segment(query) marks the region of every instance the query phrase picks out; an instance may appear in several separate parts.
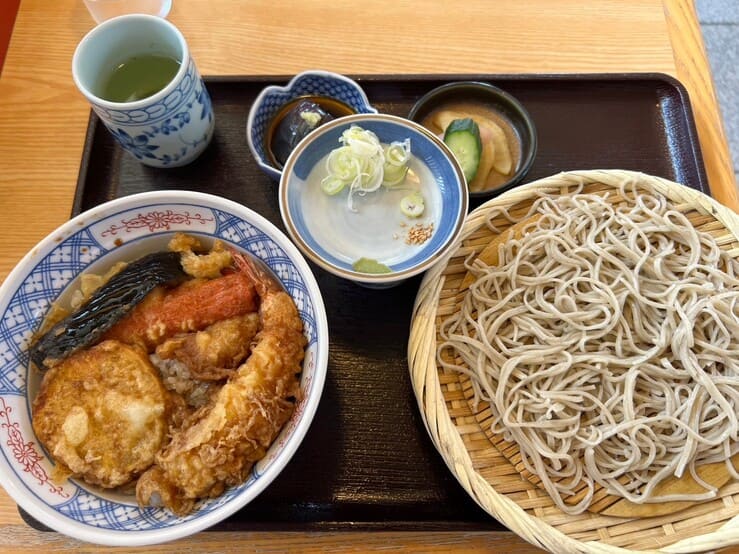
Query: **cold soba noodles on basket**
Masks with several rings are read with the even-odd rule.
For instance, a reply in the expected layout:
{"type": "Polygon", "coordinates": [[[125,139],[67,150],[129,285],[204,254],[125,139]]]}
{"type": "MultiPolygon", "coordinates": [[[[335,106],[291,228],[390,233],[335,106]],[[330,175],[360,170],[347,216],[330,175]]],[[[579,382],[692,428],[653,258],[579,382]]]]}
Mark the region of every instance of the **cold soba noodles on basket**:
{"type": "MultiPolygon", "coordinates": [[[[519,220],[497,244],[485,251],[470,268],[473,281],[459,313],[449,317],[441,327],[440,362],[446,368],[460,367],[443,354],[447,348],[462,358],[474,379],[475,399],[489,401],[494,407],[493,429],[518,442],[526,468],[537,475],[560,508],[574,514],[590,506],[596,483],[633,502],[699,500],[715,496],[715,489],[706,484],[704,493],[662,496],[653,490],[667,476],[695,475],[695,466],[724,460],[737,451],[737,403],[739,396],[738,334],[739,266],[709,235],[697,232],[684,215],[670,209],[666,199],[647,187],[626,182],[616,193],[623,199],[618,206],[596,194],[575,194],[538,200],[521,219],[502,209],[500,216],[519,220]],[[573,505],[566,504],[584,484],[587,492],[573,505]]],[[[734,479],[739,477],[730,462],[726,464],[734,479]]]]}
{"type": "MultiPolygon", "coordinates": [[[[417,298],[409,348],[409,363],[419,404],[435,443],[465,487],[485,508],[520,535],[555,551],[580,549],[586,537],[614,545],[645,545],[656,532],[661,545],[676,541],[661,526],[678,510],[685,525],[701,516],[698,503],[733,493],[721,486],[737,478],[737,405],[739,401],[739,274],[736,215],[684,187],[637,173],[592,171],[553,176],[502,195],[471,213],[456,250],[426,275],[417,298]],[[459,394],[473,417],[460,415],[459,394]],[[549,502],[531,490],[532,485],[546,491],[549,502]],[[632,521],[633,534],[623,527],[625,517],[632,521]],[[637,536],[639,529],[651,529],[648,535],[637,536]]],[[[692,536],[710,532],[732,515],[717,515],[709,530],[694,526],[692,536]]]]}

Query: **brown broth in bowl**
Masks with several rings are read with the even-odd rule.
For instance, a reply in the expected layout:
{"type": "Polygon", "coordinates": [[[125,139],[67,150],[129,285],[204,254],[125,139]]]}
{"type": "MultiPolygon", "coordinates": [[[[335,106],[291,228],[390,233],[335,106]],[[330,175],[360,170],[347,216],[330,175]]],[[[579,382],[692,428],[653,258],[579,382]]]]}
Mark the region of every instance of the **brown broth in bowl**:
{"type": "Polygon", "coordinates": [[[317,95],[306,95],[295,98],[283,105],[272,119],[265,134],[265,148],[271,163],[278,168],[282,168],[283,164],[275,153],[276,149],[277,135],[280,131],[282,121],[301,103],[305,101],[313,102],[334,118],[342,117],[356,113],[354,109],[343,102],[330,97],[317,95]]]}
{"type": "Polygon", "coordinates": [[[515,174],[521,159],[521,147],[520,140],[511,123],[497,111],[479,102],[468,101],[447,103],[433,110],[421,120],[422,125],[441,137],[450,121],[454,119],[470,118],[479,125],[483,152],[477,174],[468,184],[471,192],[493,190],[507,183],[515,174]],[[503,147],[508,152],[504,154],[503,147]],[[488,170],[487,163],[491,163],[488,170]]]}

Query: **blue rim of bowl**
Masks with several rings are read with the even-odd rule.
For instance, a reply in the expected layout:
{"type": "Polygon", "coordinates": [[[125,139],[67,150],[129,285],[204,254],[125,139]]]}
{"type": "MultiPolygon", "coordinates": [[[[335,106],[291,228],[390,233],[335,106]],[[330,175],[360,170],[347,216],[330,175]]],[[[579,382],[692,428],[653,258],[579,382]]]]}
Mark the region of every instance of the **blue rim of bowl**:
{"type": "MultiPolygon", "coordinates": [[[[275,179],[279,180],[283,171],[270,164],[268,160],[261,155],[252,138],[252,131],[258,109],[268,95],[278,93],[291,93],[297,82],[307,77],[323,77],[342,81],[356,90],[363,103],[365,111],[360,112],[366,114],[377,114],[377,109],[372,106],[363,88],[355,81],[341,74],[323,70],[308,70],[297,74],[284,86],[276,85],[271,85],[263,89],[253,102],[247,117],[246,136],[248,147],[255,161],[262,170],[275,179]]],[[[356,106],[350,105],[353,110],[356,106]]]]}
{"type": "Polygon", "coordinates": [[[469,201],[468,188],[462,171],[451,150],[433,133],[418,123],[401,117],[387,114],[356,114],[335,119],[321,126],[300,142],[290,155],[285,164],[279,186],[279,202],[281,215],[288,233],[298,246],[309,259],[330,273],[350,280],[373,285],[390,284],[413,276],[425,271],[435,264],[456,242],[459,237],[466,217],[469,201]],[[454,227],[449,234],[447,241],[443,243],[423,261],[415,266],[399,271],[382,274],[365,273],[348,270],[327,261],[304,240],[294,222],[289,209],[287,181],[301,153],[318,137],[338,127],[369,121],[367,120],[391,123],[412,129],[426,138],[439,149],[448,161],[455,174],[460,196],[460,200],[454,227]]]}
{"type": "MultiPolygon", "coordinates": [[[[59,513],[58,506],[52,506],[36,495],[25,492],[27,487],[14,470],[0,474],[0,483],[17,504],[42,523],[71,537],[94,543],[115,546],[141,546],[169,541],[199,532],[227,518],[250,502],[272,483],[297,451],[313,421],[324,387],[328,357],[328,325],[321,293],[312,271],[297,248],[275,225],[259,214],[236,202],[205,193],[173,190],[147,192],[121,197],[92,208],[63,224],[39,242],[14,268],[0,287],[0,306],[5,310],[32,270],[62,243],[93,225],[92,220],[104,220],[120,213],[137,209],[141,203],[156,205],[185,204],[204,206],[209,210],[221,211],[258,229],[276,243],[289,257],[306,285],[316,295],[311,297],[314,311],[317,348],[312,386],[315,390],[315,396],[311,403],[305,405],[303,413],[282,450],[256,481],[233,487],[224,493],[224,501],[210,510],[183,520],[176,517],[170,525],[144,530],[119,530],[95,527],[59,513]],[[7,302],[1,299],[9,292],[7,302]],[[279,458],[280,464],[274,463],[279,458]]],[[[165,234],[168,230],[157,230],[154,234],[165,234]]],[[[106,252],[103,257],[115,249],[103,248],[106,252]]]]}

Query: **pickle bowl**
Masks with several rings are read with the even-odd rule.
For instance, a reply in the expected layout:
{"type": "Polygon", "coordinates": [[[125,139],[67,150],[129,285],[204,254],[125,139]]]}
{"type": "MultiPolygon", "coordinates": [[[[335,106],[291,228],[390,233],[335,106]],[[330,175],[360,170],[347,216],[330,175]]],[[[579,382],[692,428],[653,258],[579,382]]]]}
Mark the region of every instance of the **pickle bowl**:
{"type": "Polygon", "coordinates": [[[284,163],[289,153],[305,135],[326,120],[359,113],[377,113],[376,108],[372,107],[364,91],[357,82],[341,74],[320,70],[308,70],[295,75],[285,86],[273,85],[264,88],[253,102],[247,118],[246,136],[249,149],[260,169],[275,181],[279,181],[284,163]],[[299,112],[302,102],[308,102],[312,107],[309,114],[299,112]]]}
{"type": "MultiPolygon", "coordinates": [[[[357,114],[327,122],[302,140],[288,158],[279,185],[279,202],[282,219],[288,233],[307,258],[328,272],[366,287],[383,288],[394,286],[426,270],[444,256],[458,238],[467,212],[468,196],[464,175],[452,153],[439,138],[420,125],[404,118],[386,114],[357,114]],[[367,163],[384,173],[373,180],[373,190],[361,189],[359,180],[338,190],[327,188],[330,159],[345,155],[346,143],[370,141],[357,147],[359,152],[375,152],[367,163]],[[391,171],[388,161],[392,147],[405,151],[403,165],[391,183],[386,180],[391,171]]],[[[376,171],[365,166],[360,175],[376,171]]],[[[349,165],[354,167],[358,160],[349,160],[349,165]]]]}
{"type": "MultiPolygon", "coordinates": [[[[473,164],[475,176],[467,181],[471,199],[479,201],[488,199],[523,182],[535,160],[538,144],[536,127],[533,119],[522,103],[509,93],[487,82],[469,81],[460,81],[447,83],[431,90],[417,100],[408,114],[408,118],[426,127],[439,136],[446,142],[450,141],[448,133],[453,127],[448,122],[457,120],[455,126],[464,120],[467,124],[471,118],[474,122],[474,133],[480,136],[481,157],[473,164]],[[487,169],[487,180],[481,173],[486,158],[490,159],[487,169]],[[497,172],[500,156],[507,158],[501,161],[506,164],[502,172],[497,172]]],[[[466,150],[472,150],[463,145],[466,150]]]]}
{"type": "Polygon", "coordinates": [[[0,409],[4,437],[0,445],[0,484],[14,501],[35,520],[49,528],[82,541],[105,545],[130,547],[166,542],[188,536],[210,527],[237,512],[261,493],[288,464],[308,431],[321,398],[328,362],[328,326],[322,297],[310,267],[289,238],[262,216],[235,202],[209,194],[177,190],[136,193],[106,202],[71,219],[38,243],[13,269],[0,287],[0,409]],[[267,269],[294,301],[302,322],[306,344],[294,409],[263,457],[244,471],[244,481],[211,498],[198,500],[190,512],[181,516],[155,506],[140,507],[132,491],[104,489],[75,478],[63,479],[57,474],[58,465],[34,432],[32,407],[45,374],[30,361],[34,341],[50,309],[68,304],[88,275],[102,275],[118,262],[131,262],[146,254],[165,251],[171,238],[179,231],[188,234],[209,248],[217,240],[267,269]]]}

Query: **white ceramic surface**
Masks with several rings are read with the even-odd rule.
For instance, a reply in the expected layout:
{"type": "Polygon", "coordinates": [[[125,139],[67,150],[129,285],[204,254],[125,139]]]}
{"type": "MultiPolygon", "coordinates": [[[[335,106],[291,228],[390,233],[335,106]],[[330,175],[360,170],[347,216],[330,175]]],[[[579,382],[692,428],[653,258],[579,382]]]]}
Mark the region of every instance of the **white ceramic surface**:
{"type": "Polygon", "coordinates": [[[73,57],[72,72],[75,83],[91,104],[94,111],[124,149],[144,164],[155,167],[178,167],[189,163],[196,159],[210,143],[214,128],[214,117],[210,98],[189,51],[184,36],[173,24],[159,17],[134,13],[107,20],[90,31],[79,44],[73,57]],[[151,53],[172,57],[180,62],[179,70],[167,86],[152,96],[132,102],[112,102],[98,97],[101,77],[131,57],[151,53]]]}
{"type": "Polygon", "coordinates": [[[160,17],[167,17],[172,5],[172,0],[84,0],[84,2],[94,20],[99,23],[111,18],[126,14],[137,13],[153,15],[160,17]]]}
{"type": "Polygon", "coordinates": [[[226,518],[255,498],[283,469],[297,449],[309,427],[319,402],[326,374],[329,342],[326,315],[319,288],[307,263],[289,239],[267,220],[241,205],[215,196],[185,191],[163,191],[133,195],[114,200],[77,216],[44,239],[21,260],[0,288],[0,484],[21,507],[40,522],[60,532],[88,542],[129,547],[167,541],[193,534],[226,518]],[[53,464],[35,436],[31,423],[31,402],[41,380],[38,371],[29,367],[28,345],[53,301],[76,288],[77,278],[85,271],[100,273],[118,260],[131,260],[151,251],[164,249],[169,238],[181,230],[207,241],[218,238],[263,260],[293,296],[303,321],[308,342],[300,384],[303,393],[293,414],[263,459],[256,463],[244,484],[227,490],[222,496],[199,502],[194,512],[181,518],[159,508],[139,508],[133,497],[107,492],[71,480],[60,484],[51,479],[53,464]]]}
{"type": "Polygon", "coordinates": [[[453,155],[439,138],[418,124],[395,116],[383,114],[359,114],[341,118],[324,124],[301,141],[286,162],[280,183],[279,195],[281,215],[289,233],[298,246],[312,261],[332,273],[367,286],[381,287],[396,284],[429,268],[452,244],[458,235],[466,214],[468,202],[467,186],[460,168],[453,155]],[[327,175],[324,158],[334,149],[340,147],[339,136],[354,124],[372,132],[385,144],[409,139],[412,155],[405,184],[391,189],[383,187],[372,193],[354,195],[355,212],[349,209],[347,203],[348,188],[336,195],[326,195],[321,188],[321,179],[327,175]],[[400,209],[400,198],[414,191],[421,192],[426,207],[422,217],[413,218],[403,215],[400,209]],[[352,266],[359,258],[368,258],[388,266],[393,272],[376,274],[357,272],[352,266]],[[408,240],[408,233],[416,226],[432,229],[430,237],[420,244],[408,240]]]}

